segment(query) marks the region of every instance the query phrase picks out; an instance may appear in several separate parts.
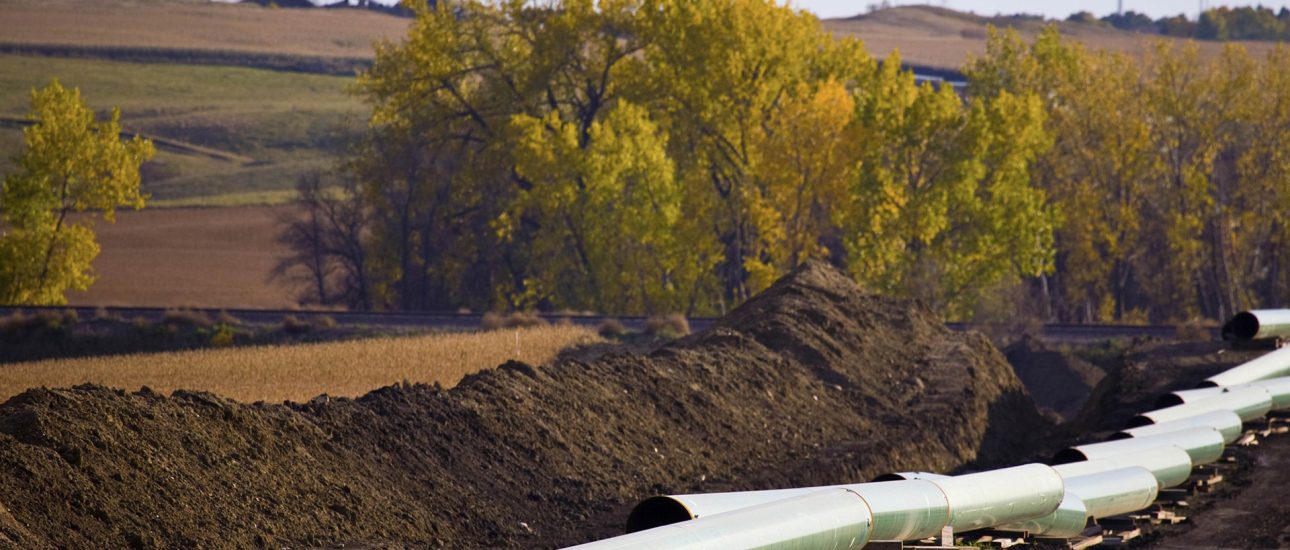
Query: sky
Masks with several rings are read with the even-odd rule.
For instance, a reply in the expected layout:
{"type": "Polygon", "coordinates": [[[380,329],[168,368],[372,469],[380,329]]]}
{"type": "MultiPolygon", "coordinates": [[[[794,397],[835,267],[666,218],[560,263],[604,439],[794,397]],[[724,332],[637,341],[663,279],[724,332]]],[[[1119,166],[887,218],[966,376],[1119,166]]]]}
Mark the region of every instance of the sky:
{"type": "MultiPolygon", "coordinates": [[[[1041,13],[1051,19],[1062,19],[1077,11],[1090,11],[1101,17],[1117,10],[1117,0],[1080,1],[1076,0],[922,0],[889,0],[891,5],[928,4],[985,15],[1024,13],[1041,13]]],[[[1124,10],[1142,12],[1156,18],[1184,13],[1190,18],[1194,19],[1200,6],[1200,0],[1123,0],[1124,10]]],[[[791,0],[795,6],[809,10],[824,18],[850,16],[865,12],[870,4],[877,4],[882,0],[791,0]]],[[[1204,5],[1208,8],[1221,6],[1261,5],[1275,9],[1290,7],[1290,0],[1268,0],[1247,2],[1207,0],[1204,5]]]]}

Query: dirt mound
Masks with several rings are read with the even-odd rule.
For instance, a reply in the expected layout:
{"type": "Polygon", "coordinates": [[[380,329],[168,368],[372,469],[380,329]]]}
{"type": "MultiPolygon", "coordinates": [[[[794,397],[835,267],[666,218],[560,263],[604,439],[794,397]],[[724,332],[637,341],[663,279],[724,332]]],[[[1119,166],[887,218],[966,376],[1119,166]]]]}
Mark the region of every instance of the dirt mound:
{"type": "Polygon", "coordinates": [[[1107,432],[1123,429],[1130,418],[1142,412],[1155,409],[1157,399],[1166,393],[1177,390],[1194,388],[1206,378],[1266,353],[1266,351],[1235,351],[1221,341],[1195,342],[1176,342],[1142,341],[1133,346],[1107,369],[1107,375],[1092,392],[1084,408],[1071,425],[1074,432],[1086,434],[1086,439],[1095,439],[1107,432]]]}
{"type": "Polygon", "coordinates": [[[1091,363],[1069,353],[1054,349],[1036,338],[1027,336],[1002,350],[1019,378],[1028,390],[1037,406],[1052,411],[1065,420],[1073,419],[1078,415],[1092,391],[1105,376],[1105,372],[1091,363]]]}
{"type": "Polygon", "coordinates": [[[650,493],[754,488],[863,480],[887,470],[944,470],[1009,461],[1025,448],[1019,437],[1046,426],[1001,354],[979,335],[951,333],[931,315],[908,302],[867,295],[834,269],[813,263],[791,274],[708,330],[645,354],[625,352],[538,367],[513,362],[469,378],[450,391],[425,386],[389,387],[355,400],[318,398],[305,404],[244,405],[206,394],[178,392],[168,398],[146,391],[130,394],[98,387],[30,391],[0,406],[0,535],[21,546],[260,546],[404,543],[451,547],[556,546],[620,533],[625,508],[650,493]]]}

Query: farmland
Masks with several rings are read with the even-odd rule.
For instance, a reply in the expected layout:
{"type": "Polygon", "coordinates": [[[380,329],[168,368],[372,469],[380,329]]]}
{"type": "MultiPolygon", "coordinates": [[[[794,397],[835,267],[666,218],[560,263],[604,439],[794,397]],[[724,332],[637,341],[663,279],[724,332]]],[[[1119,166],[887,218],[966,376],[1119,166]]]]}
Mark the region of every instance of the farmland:
{"type": "Polygon", "coordinates": [[[196,350],[177,352],[51,360],[6,365],[0,372],[0,402],[33,387],[64,387],[90,383],[134,390],[144,386],[167,393],[179,389],[207,391],[243,402],[305,401],[322,394],[338,397],[357,397],[383,386],[406,382],[455,386],[463,377],[513,359],[537,366],[550,362],[562,349],[601,341],[593,331],[584,327],[553,325],[502,331],[377,338],[325,343],[196,350]]]}
{"type": "Polygon", "coordinates": [[[21,145],[19,122],[27,111],[29,91],[57,77],[64,85],[79,87],[92,108],[121,107],[124,130],[158,138],[158,156],[144,167],[144,187],[161,205],[168,201],[199,203],[204,199],[232,194],[270,193],[257,202],[282,199],[271,192],[289,190],[301,172],[327,169],[364,123],[361,104],[346,93],[349,78],[232,67],[129,63],[104,60],[0,55],[0,116],[9,124],[0,124],[0,155],[8,161],[21,145]]]}
{"type": "Polygon", "coordinates": [[[292,303],[290,290],[268,280],[270,273],[283,250],[274,240],[277,229],[277,215],[271,207],[241,207],[237,208],[202,208],[152,209],[119,212],[115,224],[99,223],[95,226],[103,250],[93,266],[99,278],[89,291],[71,293],[68,298],[74,305],[147,305],[163,307],[286,307],[292,303]]]}
{"type": "MultiPolygon", "coordinates": [[[[984,54],[989,25],[1014,28],[1024,36],[1033,38],[1049,22],[1007,17],[988,17],[927,6],[913,6],[887,9],[853,18],[829,19],[822,22],[825,29],[839,36],[853,36],[863,40],[869,52],[879,57],[885,57],[897,50],[905,62],[920,66],[944,69],[957,69],[971,57],[984,54]]],[[[1087,48],[1125,52],[1136,56],[1144,53],[1152,39],[1159,38],[1094,25],[1060,22],[1058,27],[1064,37],[1084,43],[1087,48]]],[[[1255,55],[1262,56],[1275,46],[1268,42],[1243,41],[1238,43],[1255,55]]],[[[1217,56],[1227,43],[1207,41],[1197,43],[1205,57],[1217,56]]],[[[1165,39],[1180,43],[1179,39],[1165,39]]]]}
{"type": "Polygon", "coordinates": [[[164,49],[190,49],[328,57],[371,58],[373,41],[398,39],[404,34],[409,20],[364,10],[286,10],[262,8],[258,6],[175,0],[92,1],[78,0],[0,0],[4,15],[0,22],[0,42],[14,44],[66,45],[100,47],[140,47],[164,49]]]}

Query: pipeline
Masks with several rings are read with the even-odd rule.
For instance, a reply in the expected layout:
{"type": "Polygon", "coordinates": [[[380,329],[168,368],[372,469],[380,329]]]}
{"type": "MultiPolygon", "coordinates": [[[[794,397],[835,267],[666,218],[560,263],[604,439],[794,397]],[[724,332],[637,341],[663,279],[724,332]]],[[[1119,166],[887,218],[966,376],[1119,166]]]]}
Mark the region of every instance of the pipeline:
{"type": "Polygon", "coordinates": [[[1290,335],[1290,310],[1278,309],[1274,310],[1256,310],[1244,311],[1237,314],[1222,327],[1221,334],[1225,340],[1235,340],[1244,341],[1282,337],[1290,335]]]}
{"type": "Polygon", "coordinates": [[[1160,423],[1124,429],[1110,436],[1109,441],[1165,434],[1195,428],[1208,428],[1218,431],[1222,436],[1225,444],[1229,444],[1235,441],[1240,437],[1243,427],[1243,422],[1239,415],[1229,410],[1218,410],[1160,423]]]}
{"type": "MultiPolygon", "coordinates": [[[[689,550],[726,548],[827,549],[859,548],[878,540],[916,540],[936,536],[946,527],[958,532],[987,529],[1065,538],[1077,536],[1089,521],[1148,508],[1162,489],[1185,483],[1194,467],[1219,460],[1227,444],[1241,437],[1243,423],[1277,410],[1290,410],[1290,347],[1272,352],[1208,378],[1201,388],[1173,392],[1161,398],[1157,409],[1140,414],[1107,441],[1070,447],[1054,455],[1051,466],[1032,464],[956,476],[919,472],[901,472],[883,475],[868,483],[758,491],[657,496],[642,501],[629,515],[626,535],[572,547],[581,550],[689,550]]],[[[1224,336],[1243,339],[1290,336],[1290,310],[1259,310],[1241,313],[1224,327],[1224,336]]]]}
{"type": "Polygon", "coordinates": [[[1020,466],[961,476],[918,474],[919,478],[833,486],[741,492],[658,496],[643,501],[629,515],[627,532],[636,532],[682,521],[719,515],[784,499],[830,490],[845,489],[858,495],[868,503],[872,512],[877,540],[910,540],[932,536],[948,525],[958,530],[976,529],[996,524],[1031,519],[1053,513],[1063,496],[1063,479],[1053,468],[1042,464],[1029,464],[1020,466]]]}

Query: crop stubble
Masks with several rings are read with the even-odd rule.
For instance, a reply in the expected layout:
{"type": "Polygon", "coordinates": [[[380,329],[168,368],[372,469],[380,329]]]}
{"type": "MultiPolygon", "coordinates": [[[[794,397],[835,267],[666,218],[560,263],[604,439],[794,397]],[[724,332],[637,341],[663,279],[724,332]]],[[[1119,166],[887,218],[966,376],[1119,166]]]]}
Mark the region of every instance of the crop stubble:
{"type": "Polygon", "coordinates": [[[40,361],[0,366],[0,401],[33,387],[64,387],[87,383],[136,390],[144,386],[167,393],[179,389],[210,392],[243,402],[303,402],[322,394],[337,397],[356,397],[380,387],[403,382],[454,386],[465,376],[513,360],[538,365],[550,362],[563,349],[603,341],[591,330],[585,327],[553,325],[512,330],[375,338],[325,343],[231,348],[40,361]]]}

